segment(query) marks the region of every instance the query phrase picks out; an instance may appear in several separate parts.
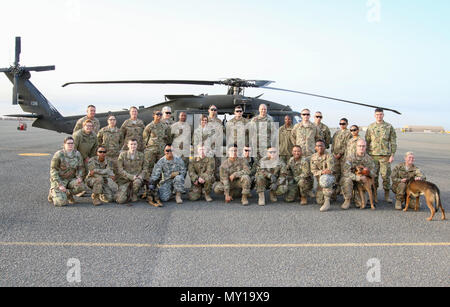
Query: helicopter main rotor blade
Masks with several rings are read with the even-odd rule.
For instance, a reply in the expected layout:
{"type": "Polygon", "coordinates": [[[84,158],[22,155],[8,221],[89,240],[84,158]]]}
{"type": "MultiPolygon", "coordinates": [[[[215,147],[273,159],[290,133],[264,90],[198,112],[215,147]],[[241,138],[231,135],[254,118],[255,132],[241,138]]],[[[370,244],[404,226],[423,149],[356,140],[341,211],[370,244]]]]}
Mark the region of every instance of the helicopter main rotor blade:
{"type": "Polygon", "coordinates": [[[23,67],[21,68],[25,71],[34,71],[38,72],[45,71],[55,70],[55,66],[53,65],[51,66],[44,66],[28,67],[23,67]]]}
{"type": "Polygon", "coordinates": [[[284,89],[279,88],[269,87],[264,86],[260,88],[282,91],[300,94],[316,97],[321,98],[333,100],[351,104],[354,104],[369,107],[376,108],[380,108],[384,110],[391,111],[397,114],[401,115],[401,113],[395,110],[383,107],[366,104],[337,98],[326,96],[309,93],[284,89]]]}
{"type": "Polygon", "coordinates": [[[21,39],[20,37],[16,37],[15,40],[15,59],[14,66],[16,66],[18,65],[20,60],[21,46],[21,39]]]}
{"type": "Polygon", "coordinates": [[[0,72],[11,72],[12,69],[10,68],[2,68],[1,67],[0,72]]]}
{"type": "Polygon", "coordinates": [[[66,83],[61,86],[65,87],[69,85],[80,84],[177,84],[200,85],[210,85],[221,84],[220,81],[211,81],[191,80],[130,80],[126,81],[92,81],[72,82],[66,83]]]}

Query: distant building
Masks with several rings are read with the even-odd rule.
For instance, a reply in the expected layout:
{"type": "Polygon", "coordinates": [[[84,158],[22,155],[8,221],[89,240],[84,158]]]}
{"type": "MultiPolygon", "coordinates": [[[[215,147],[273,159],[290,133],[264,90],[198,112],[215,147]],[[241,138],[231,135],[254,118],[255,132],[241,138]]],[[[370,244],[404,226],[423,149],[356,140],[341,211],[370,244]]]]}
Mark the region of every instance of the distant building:
{"type": "Polygon", "coordinates": [[[440,126],[411,126],[407,125],[409,126],[405,126],[402,128],[402,132],[419,132],[438,133],[444,133],[445,131],[444,127],[440,126]]]}

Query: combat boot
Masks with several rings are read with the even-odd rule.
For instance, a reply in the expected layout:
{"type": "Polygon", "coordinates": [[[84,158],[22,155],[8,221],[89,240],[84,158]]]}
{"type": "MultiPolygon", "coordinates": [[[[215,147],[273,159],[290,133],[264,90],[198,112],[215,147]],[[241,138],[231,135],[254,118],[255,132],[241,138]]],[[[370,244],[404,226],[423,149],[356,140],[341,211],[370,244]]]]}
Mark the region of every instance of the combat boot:
{"type": "Polygon", "coordinates": [[[249,203],[247,198],[247,194],[242,194],[242,200],[241,198],[242,205],[247,206],[249,203]]]}
{"type": "Polygon", "coordinates": [[[178,204],[182,204],[183,202],[181,196],[181,192],[176,192],[176,203],[178,204]]]}
{"type": "Polygon", "coordinates": [[[341,205],[341,207],[344,211],[345,210],[349,209],[351,203],[351,199],[345,199],[344,203],[341,205]]]}
{"type": "Polygon", "coordinates": [[[385,200],[386,202],[391,204],[392,203],[393,203],[389,196],[389,190],[385,190],[385,200]]]}
{"type": "Polygon", "coordinates": [[[274,203],[278,202],[277,201],[277,197],[274,191],[270,191],[269,195],[270,197],[270,201],[274,203]]]}
{"type": "Polygon", "coordinates": [[[101,194],[99,198],[101,202],[102,201],[104,203],[109,203],[109,200],[104,196],[106,195],[101,194]]]}
{"type": "Polygon", "coordinates": [[[138,201],[138,197],[136,192],[135,194],[133,191],[131,198],[131,202],[137,202],[138,201]]]}
{"type": "Polygon", "coordinates": [[[402,210],[402,201],[398,200],[396,200],[395,207],[396,210],[402,210]]]}
{"type": "Polygon", "coordinates": [[[208,202],[212,202],[213,200],[209,194],[209,193],[204,192],[204,196],[206,201],[208,202]]]}
{"type": "Polygon", "coordinates": [[[320,209],[320,212],[325,212],[329,210],[330,208],[330,198],[328,197],[324,197],[325,201],[324,199],[324,203],[320,209]]]}
{"type": "Polygon", "coordinates": [[[259,192],[261,193],[258,193],[259,198],[258,203],[259,206],[264,206],[265,204],[265,196],[264,192],[259,192]]]}
{"type": "Polygon", "coordinates": [[[69,192],[68,194],[67,192],[68,203],[71,204],[76,204],[76,202],[73,195],[71,195],[73,194],[69,192]]]}
{"type": "Polygon", "coordinates": [[[305,196],[301,196],[301,200],[300,205],[307,205],[307,197],[305,196]]]}
{"type": "Polygon", "coordinates": [[[91,196],[93,205],[96,206],[100,206],[102,203],[99,198],[99,195],[97,194],[92,194],[91,196]]]}
{"type": "Polygon", "coordinates": [[[51,190],[49,190],[48,197],[47,199],[49,203],[53,203],[53,200],[51,194],[51,190]]]}

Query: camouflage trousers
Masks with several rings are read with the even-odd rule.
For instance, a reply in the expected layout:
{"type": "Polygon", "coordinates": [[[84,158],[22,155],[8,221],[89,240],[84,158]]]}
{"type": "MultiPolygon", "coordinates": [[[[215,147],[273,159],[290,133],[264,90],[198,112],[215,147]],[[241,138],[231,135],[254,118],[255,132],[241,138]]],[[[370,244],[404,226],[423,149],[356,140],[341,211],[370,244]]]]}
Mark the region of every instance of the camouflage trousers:
{"type": "Polygon", "coordinates": [[[128,180],[124,178],[120,178],[117,183],[118,183],[118,190],[116,196],[116,202],[120,204],[123,204],[129,201],[129,196],[130,187],[132,193],[137,195],[144,181],[138,178],[134,180],[128,180]]]}
{"type": "Polygon", "coordinates": [[[103,176],[95,175],[94,176],[86,178],[86,183],[88,187],[92,189],[92,193],[98,195],[103,195],[105,199],[109,202],[111,202],[114,200],[114,196],[115,194],[118,190],[118,185],[110,178],[104,178],[103,176]]]}
{"type": "Polygon", "coordinates": [[[87,186],[83,183],[85,182],[77,183],[77,179],[70,180],[63,180],[61,183],[67,190],[66,194],[59,189],[59,184],[56,182],[51,182],[50,196],[51,196],[54,206],[60,207],[61,206],[66,206],[68,203],[68,195],[75,195],[87,190],[87,186]]]}
{"type": "Polygon", "coordinates": [[[340,181],[342,176],[343,168],[345,162],[345,158],[343,157],[339,158],[341,159],[335,159],[335,166],[334,170],[336,182],[339,187],[340,185],[340,181]]]}
{"type": "Polygon", "coordinates": [[[298,198],[299,194],[302,196],[307,197],[309,193],[313,188],[313,183],[314,185],[313,178],[311,177],[307,177],[309,178],[301,179],[297,182],[296,183],[294,179],[290,180],[288,186],[288,190],[285,196],[285,201],[288,202],[293,202],[298,198]]]}
{"type": "Polygon", "coordinates": [[[391,165],[389,161],[390,156],[371,156],[373,159],[375,163],[375,173],[376,171],[375,184],[376,188],[378,189],[379,184],[378,179],[380,174],[381,176],[384,190],[390,190],[391,165]]]}
{"type": "Polygon", "coordinates": [[[189,200],[194,201],[199,200],[201,197],[203,192],[204,193],[210,194],[212,190],[213,185],[215,181],[214,175],[210,175],[212,176],[204,176],[205,183],[196,185],[192,183],[191,191],[189,192],[188,197],[189,195],[189,200]]]}
{"type": "MultiPolygon", "coordinates": [[[[323,205],[325,200],[325,197],[331,198],[333,195],[335,191],[333,188],[322,188],[319,183],[317,186],[316,197],[316,201],[318,205],[323,205]]],[[[317,182],[319,182],[319,178],[321,177],[316,177],[317,182]]]]}
{"type": "Polygon", "coordinates": [[[342,177],[340,183],[342,192],[345,200],[352,200],[352,198],[359,205],[361,201],[359,193],[355,193],[358,182],[352,180],[351,178],[347,177],[342,177]],[[353,198],[354,195],[354,199],[353,198]]]}
{"type": "Polygon", "coordinates": [[[168,179],[163,182],[159,184],[159,196],[161,201],[165,202],[170,200],[171,196],[175,193],[179,192],[181,193],[185,193],[184,185],[185,183],[185,179],[183,176],[179,175],[172,179],[168,179]]]}
{"type": "MultiPolygon", "coordinates": [[[[250,186],[251,188],[251,181],[249,176],[248,175],[244,175],[230,183],[229,191],[231,196],[236,196],[242,193],[247,195],[251,193],[250,186]]],[[[217,182],[215,186],[214,187],[214,192],[217,194],[224,194],[225,190],[225,185],[221,182],[217,182]]]]}
{"type": "Polygon", "coordinates": [[[396,195],[396,200],[398,200],[402,202],[405,202],[406,200],[406,188],[407,184],[402,182],[400,182],[400,183],[392,185],[392,190],[396,195]]]}
{"type": "MultiPolygon", "coordinates": [[[[265,178],[264,176],[256,174],[256,192],[259,193],[264,192],[269,189],[270,189],[271,183],[270,179],[265,178]]],[[[287,184],[281,184],[283,185],[278,185],[274,193],[278,196],[284,195],[287,192],[288,188],[287,184]]]]}
{"type": "Polygon", "coordinates": [[[148,163],[148,169],[147,174],[148,178],[143,178],[148,181],[150,176],[151,176],[154,166],[163,156],[163,151],[161,148],[154,146],[145,149],[144,154],[144,160],[149,162],[148,163]]]}

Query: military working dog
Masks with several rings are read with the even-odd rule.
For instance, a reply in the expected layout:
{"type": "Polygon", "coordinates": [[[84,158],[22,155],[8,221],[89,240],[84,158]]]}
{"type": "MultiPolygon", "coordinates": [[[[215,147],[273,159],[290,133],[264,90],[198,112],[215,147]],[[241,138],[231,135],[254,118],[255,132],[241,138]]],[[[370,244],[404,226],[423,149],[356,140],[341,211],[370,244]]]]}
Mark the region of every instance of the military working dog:
{"type": "Polygon", "coordinates": [[[442,206],[439,188],[434,184],[430,182],[426,181],[416,180],[413,178],[407,182],[406,193],[406,205],[403,211],[405,212],[408,210],[411,196],[413,196],[416,198],[415,211],[419,210],[420,203],[419,200],[421,194],[425,196],[426,203],[432,214],[426,220],[431,221],[438,210],[441,209],[442,215],[441,219],[444,220],[446,219],[444,210],[442,206]]]}
{"type": "Polygon", "coordinates": [[[358,176],[365,176],[366,180],[365,182],[359,182],[357,185],[357,189],[361,200],[360,209],[365,209],[366,203],[365,194],[366,190],[368,194],[371,207],[372,210],[375,210],[375,206],[373,202],[378,203],[378,200],[375,186],[374,179],[370,177],[370,171],[366,168],[365,167],[360,165],[356,167],[355,174],[358,176]]]}

